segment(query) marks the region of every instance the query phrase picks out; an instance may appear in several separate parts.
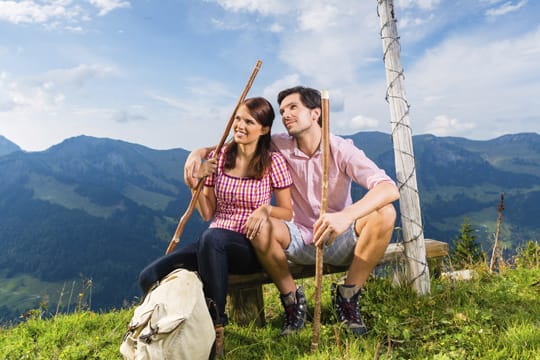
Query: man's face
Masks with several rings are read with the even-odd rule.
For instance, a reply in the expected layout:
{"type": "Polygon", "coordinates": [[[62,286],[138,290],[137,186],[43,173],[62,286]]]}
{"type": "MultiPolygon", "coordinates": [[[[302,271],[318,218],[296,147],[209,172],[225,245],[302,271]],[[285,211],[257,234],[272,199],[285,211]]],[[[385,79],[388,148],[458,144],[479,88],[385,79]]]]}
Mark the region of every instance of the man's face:
{"type": "Polygon", "coordinates": [[[300,99],[300,95],[297,93],[293,93],[283,99],[280,105],[280,113],[282,116],[282,122],[290,136],[297,136],[312,126],[318,126],[317,121],[320,113],[320,109],[310,109],[303,104],[300,99]]]}

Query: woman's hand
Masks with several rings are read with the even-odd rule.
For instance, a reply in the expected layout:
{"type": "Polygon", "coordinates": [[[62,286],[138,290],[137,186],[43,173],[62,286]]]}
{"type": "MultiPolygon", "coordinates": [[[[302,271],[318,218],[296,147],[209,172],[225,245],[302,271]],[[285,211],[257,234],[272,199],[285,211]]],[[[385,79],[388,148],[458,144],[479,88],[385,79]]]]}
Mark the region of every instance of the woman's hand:
{"type": "Polygon", "coordinates": [[[259,233],[263,224],[267,221],[270,215],[272,207],[269,205],[262,205],[251,214],[244,225],[244,229],[246,232],[246,237],[251,240],[255,238],[259,233]]]}
{"type": "Polygon", "coordinates": [[[204,158],[209,154],[212,148],[200,148],[192,151],[188,156],[184,165],[184,181],[186,185],[192,189],[196,187],[201,176],[199,175],[200,169],[202,163],[204,158]]]}
{"type": "Polygon", "coordinates": [[[216,171],[217,165],[217,159],[211,159],[204,161],[200,166],[198,173],[198,179],[203,178],[212,174],[216,171]]]}

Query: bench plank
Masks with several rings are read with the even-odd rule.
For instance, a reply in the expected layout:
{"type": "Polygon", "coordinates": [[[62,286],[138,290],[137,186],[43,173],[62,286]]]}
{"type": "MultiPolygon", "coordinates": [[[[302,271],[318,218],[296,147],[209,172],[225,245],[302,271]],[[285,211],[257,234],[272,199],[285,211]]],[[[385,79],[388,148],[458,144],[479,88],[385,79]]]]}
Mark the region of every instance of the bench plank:
{"type": "MultiPolygon", "coordinates": [[[[244,275],[230,274],[228,278],[229,280],[229,290],[231,310],[231,317],[237,324],[248,324],[254,320],[259,327],[265,325],[264,302],[262,288],[263,284],[273,283],[268,274],[264,272],[257,273],[244,275]]],[[[399,243],[391,243],[387,248],[384,255],[379,262],[380,265],[396,262],[406,261],[403,244],[399,243]]],[[[440,258],[448,255],[448,244],[444,242],[431,239],[425,239],[426,255],[427,258],[440,258]]],[[[289,263],[289,268],[294,279],[299,279],[315,276],[315,265],[301,265],[289,263]]],[[[324,264],[323,267],[323,274],[333,274],[347,271],[348,267],[340,267],[324,264]]]]}

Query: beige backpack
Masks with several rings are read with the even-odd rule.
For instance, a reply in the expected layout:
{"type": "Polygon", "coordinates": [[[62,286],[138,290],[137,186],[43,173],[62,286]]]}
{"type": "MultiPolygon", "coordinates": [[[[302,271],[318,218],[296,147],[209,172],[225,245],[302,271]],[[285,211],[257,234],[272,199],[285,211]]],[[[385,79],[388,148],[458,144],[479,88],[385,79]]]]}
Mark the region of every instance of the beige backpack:
{"type": "Polygon", "coordinates": [[[136,307],[120,348],[121,353],[125,360],[154,360],[209,359],[215,340],[215,332],[213,322],[209,312],[203,292],[202,283],[196,273],[183,269],[177,269],[168,275],[154,288],[147,294],[142,304],[136,307]]]}

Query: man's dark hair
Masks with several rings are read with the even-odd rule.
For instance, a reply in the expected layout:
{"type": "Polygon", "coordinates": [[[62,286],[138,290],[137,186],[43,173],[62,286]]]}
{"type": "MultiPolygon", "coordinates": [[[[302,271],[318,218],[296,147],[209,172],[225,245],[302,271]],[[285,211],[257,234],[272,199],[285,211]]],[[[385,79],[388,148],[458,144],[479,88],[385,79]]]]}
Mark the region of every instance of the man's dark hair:
{"type": "MultiPolygon", "coordinates": [[[[277,99],[279,106],[284,98],[292,94],[298,93],[301,101],[303,105],[310,109],[321,108],[321,96],[320,91],[315,89],[301,86],[298,86],[286,89],[279,92],[277,99]]],[[[322,111],[317,123],[322,127],[322,111]]]]}

